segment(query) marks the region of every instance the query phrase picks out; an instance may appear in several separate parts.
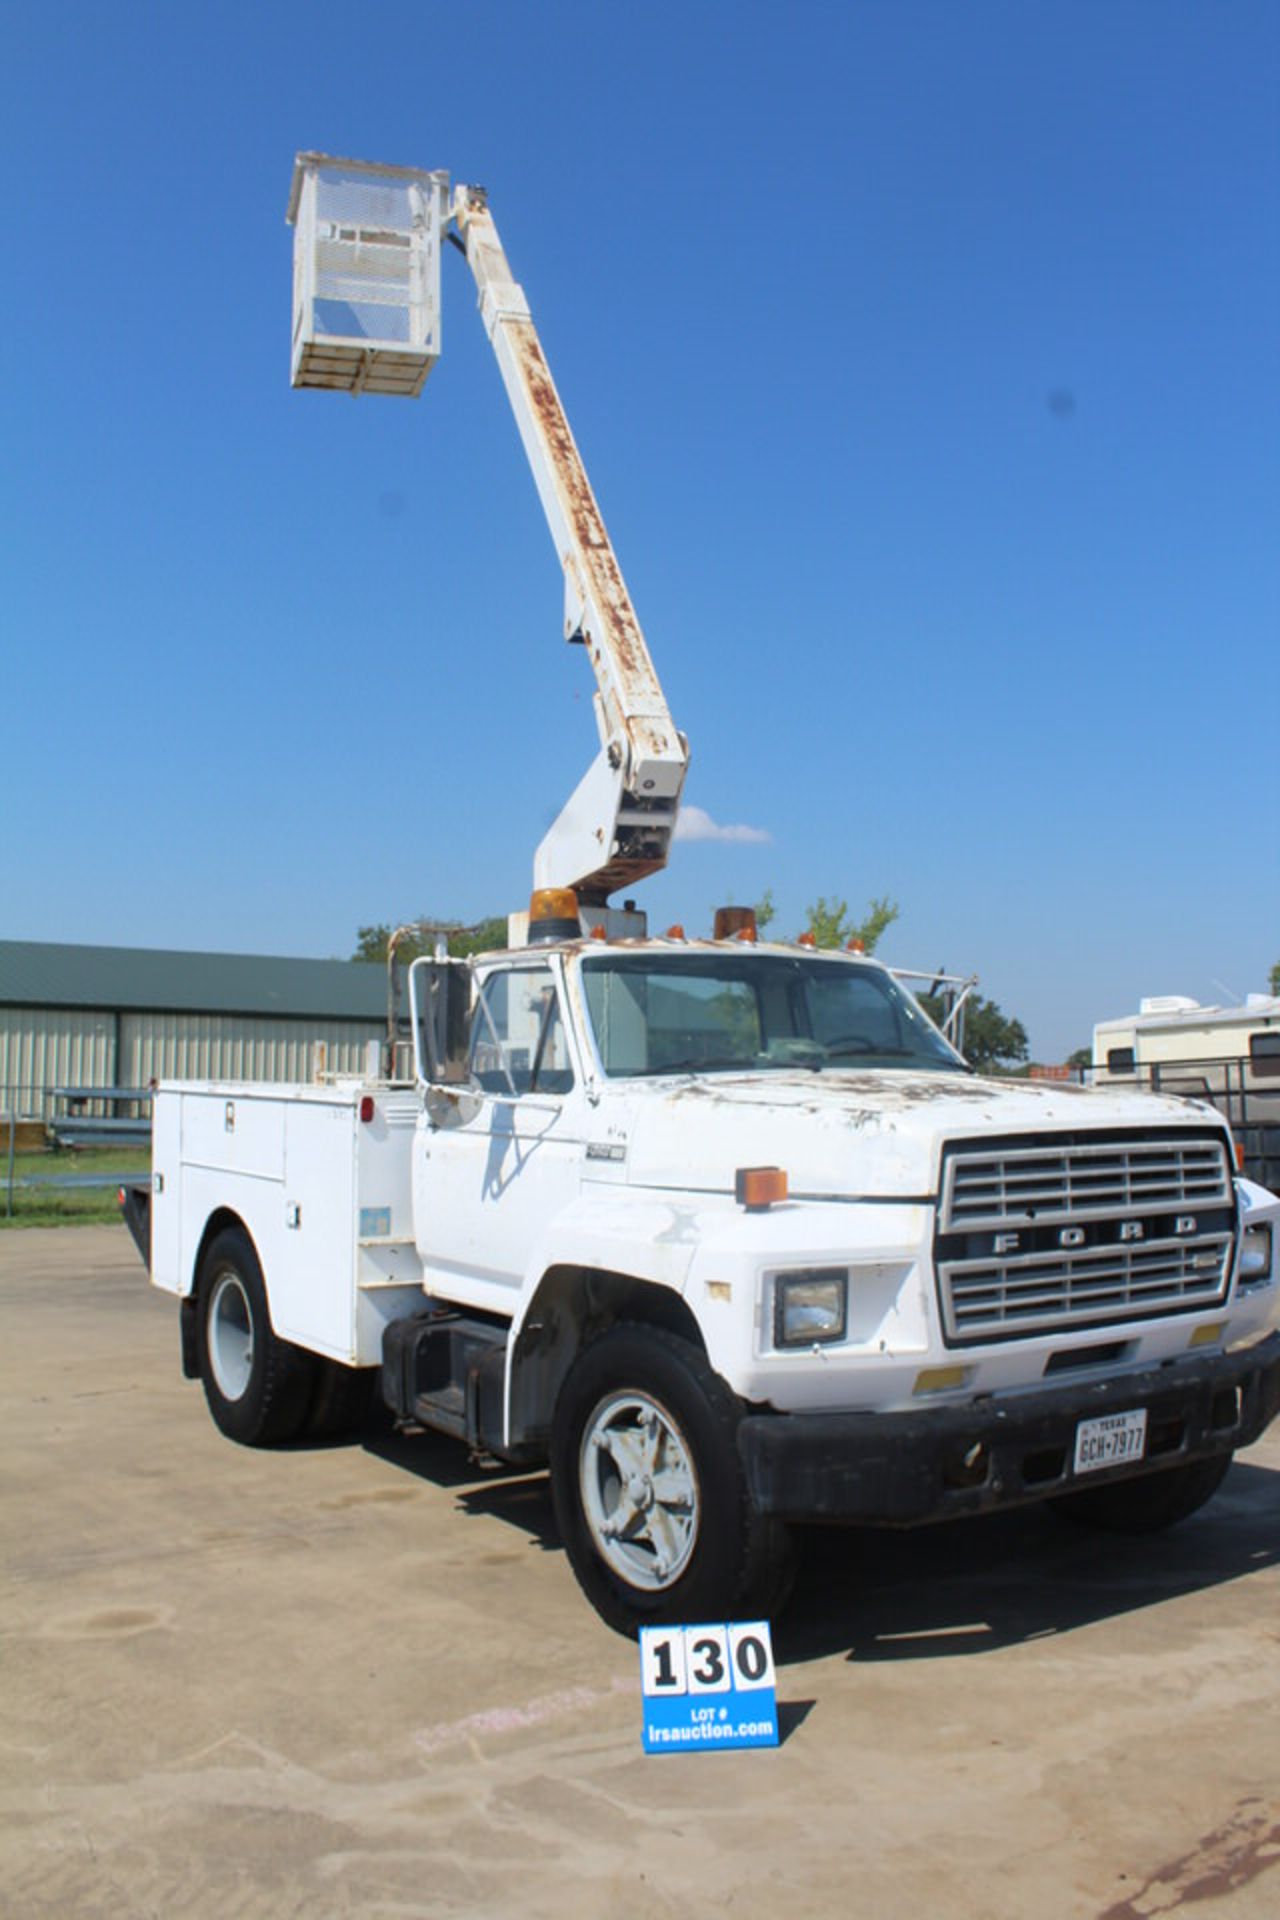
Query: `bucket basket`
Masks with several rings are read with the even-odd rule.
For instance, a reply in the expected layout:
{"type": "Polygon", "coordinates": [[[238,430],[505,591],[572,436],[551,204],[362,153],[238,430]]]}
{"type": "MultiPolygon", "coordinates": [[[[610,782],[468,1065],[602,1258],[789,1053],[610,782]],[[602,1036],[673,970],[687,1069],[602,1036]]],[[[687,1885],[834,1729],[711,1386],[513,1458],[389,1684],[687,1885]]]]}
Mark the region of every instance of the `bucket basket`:
{"type": "Polygon", "coordinates": [[[292,386],[417,396],[440,353],[440,246],[448,204],[447,174],[304,154],[297,156],[287,218],[295,228],[292,363],[292,386]]]}

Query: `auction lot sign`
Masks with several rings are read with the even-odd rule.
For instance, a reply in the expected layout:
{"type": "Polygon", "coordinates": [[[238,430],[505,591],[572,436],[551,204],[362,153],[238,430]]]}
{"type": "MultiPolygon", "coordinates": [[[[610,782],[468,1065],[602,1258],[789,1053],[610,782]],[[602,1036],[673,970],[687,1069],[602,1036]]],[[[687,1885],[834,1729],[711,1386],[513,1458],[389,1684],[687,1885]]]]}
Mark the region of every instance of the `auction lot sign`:
{"type": "Polygon", "coordinates": [[[777,1746],[778,1740],[775,1669],[768,1621],[642,1628],[640,1635],[644,1751],[648,1753],[777,1746]]]}

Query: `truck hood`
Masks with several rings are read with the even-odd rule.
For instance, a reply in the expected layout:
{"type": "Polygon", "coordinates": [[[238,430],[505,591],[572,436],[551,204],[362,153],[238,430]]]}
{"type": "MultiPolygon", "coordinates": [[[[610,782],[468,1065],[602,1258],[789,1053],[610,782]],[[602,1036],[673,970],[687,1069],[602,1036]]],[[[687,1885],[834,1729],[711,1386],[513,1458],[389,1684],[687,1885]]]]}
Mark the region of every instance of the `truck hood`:
{"type": "Polygon", "coordinates": [[[937,1194],[941,1148],[946,1140],[1095,1128],[1223,1125],[1220,1115],[1198,1102],[1131,1091],[1101,1091],[1060,1083],[1013,1082],[948,1074],[893,1072],[771,1072],[629,1085],[625,1113],[609,1112],[608,1131],[614,1139],[626,1134],[626,1178],[631,1185],[732,1192],[736,1168],[773,1164],[786,1170],[791,1195],[919,1199],[937,1194]]]}

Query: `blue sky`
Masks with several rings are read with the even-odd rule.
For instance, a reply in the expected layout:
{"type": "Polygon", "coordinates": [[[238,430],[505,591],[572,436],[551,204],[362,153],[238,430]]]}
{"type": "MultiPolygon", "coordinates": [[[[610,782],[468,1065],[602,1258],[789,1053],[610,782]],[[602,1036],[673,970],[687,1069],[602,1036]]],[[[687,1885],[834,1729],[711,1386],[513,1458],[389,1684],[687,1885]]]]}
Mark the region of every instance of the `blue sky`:
{"type": "Polygon", "coordinates": [[[533,848],[595,751],[587,663],[560,640],[560,576],[459,257],[445,259],[444,357],[418,403],[290,392],[290,168],[302,147],[437,168],[485,185],[573,422],[674,713],[693,747],[687,799],[715,824],[767,837],[687,840],[639,896],[657,922],[706,928],[715,903],[774,894],[785,933],[818,895],[899,901],[886,959],[972,972],[1052,1060],[1149,992],[1217,999],[1262,988],[1280,952],[1276,690],[1280,657],[1280,10],[1272,4],[957,4],[582,4],[580,0],[382,1],[372,14],[332,5],[18,4],[6,30],[5,644],[1,703],[6,937],[323,955],[349,953],[359,924],[429,913],[468,918],[525,904],[533,848]]]}

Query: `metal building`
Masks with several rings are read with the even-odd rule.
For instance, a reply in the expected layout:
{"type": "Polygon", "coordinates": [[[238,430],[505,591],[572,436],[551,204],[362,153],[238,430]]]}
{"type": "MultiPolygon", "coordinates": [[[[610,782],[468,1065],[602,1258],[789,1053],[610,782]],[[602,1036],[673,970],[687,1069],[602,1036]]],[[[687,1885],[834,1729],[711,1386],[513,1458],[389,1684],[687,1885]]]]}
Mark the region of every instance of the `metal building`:
{"type": "Polygon", "coordinates": [[[369,1045],[385,1034],[386,976],[383,967],[366,963],[0,940],[0,1111],[49,1120],[55,1087],[146,1087],[153,1078],[311,1079],[319,1042],[324,1044],[330,1071],[365,1071],[369,1045]]]}

